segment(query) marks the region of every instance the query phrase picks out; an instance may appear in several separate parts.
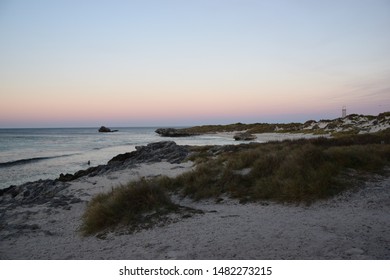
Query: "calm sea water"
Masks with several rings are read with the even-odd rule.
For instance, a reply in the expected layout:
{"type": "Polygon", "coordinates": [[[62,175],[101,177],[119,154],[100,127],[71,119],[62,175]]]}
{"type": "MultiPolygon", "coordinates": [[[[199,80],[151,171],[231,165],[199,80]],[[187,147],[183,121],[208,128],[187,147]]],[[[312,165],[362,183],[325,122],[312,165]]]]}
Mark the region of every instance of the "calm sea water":
{"type": "Polygon", "coordinates": [[[98,133],[96,128],[59,128],[57,129],[0,129],[0,188],[5,188],[11,185],[18,185],[27,182],[42,179],[53,179],[58,177],[60,173],[73,173],[79,170],[88,168],[88,160],[92,166],[104,164],[118,154],[135,150],[135,146],[144,145],[153,142],[168,140],[172,140],[179,144],[199,145],[216,144],[224,145],[237,143],[232,138],[215,135],[206,135],[182,138],[163,138],[154,132],[156,128],[112,128],[120,131],[113,133],[98,133]]]}

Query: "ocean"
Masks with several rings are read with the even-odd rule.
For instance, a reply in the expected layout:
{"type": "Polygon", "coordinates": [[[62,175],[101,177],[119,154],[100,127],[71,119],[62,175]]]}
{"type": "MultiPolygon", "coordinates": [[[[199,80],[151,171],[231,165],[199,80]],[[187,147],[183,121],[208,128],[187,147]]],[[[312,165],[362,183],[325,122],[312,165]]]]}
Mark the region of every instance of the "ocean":
{"type": "Polygon", "coordinates": [[[181,145],[200,145],[215,144],[219,145],[236,144],[232,137],[216,135],[204,135],[181,138],[164,138],[155,133],[156,128],[149,127],[145,128],[114,128],[119,132],[109,133],[99,133],[97,128],[58,128],[26,129],[0,129],[0,189],[41,179],[57,179],[61,173],[74,173],[79,170],[106,163],[113,157],[122,153],[134,151],[136,146],[145,145],[149,143],[167,140],[172,140],[181,145]]]}

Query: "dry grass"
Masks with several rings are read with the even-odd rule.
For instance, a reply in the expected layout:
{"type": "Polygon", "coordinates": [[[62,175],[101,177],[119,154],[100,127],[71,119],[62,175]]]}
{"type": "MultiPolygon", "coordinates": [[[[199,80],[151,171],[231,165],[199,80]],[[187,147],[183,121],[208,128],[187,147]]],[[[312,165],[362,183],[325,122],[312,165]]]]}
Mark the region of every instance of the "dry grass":
{"type": "MultiPolygon", "coordinates": [[[[348,170],[352,169],[361,173],[374,172],[379,172],[390,163],[390,148],[389,133],[383,133],[375,135],[356,135],[348,137],[333,139],[322,138],[316,139],[278,142],[265,144],[236,146],[216,155],[211,152],[207,153],[204,149],[200,152],[201,158],[195,170],[165,182],[165,187],[195,199],[199,199],[227,194],[242,201],[250,201],[267,199],[282,202],[310,203],[316,200],[333,196],[350,187],[345,177],[348,170]]],[[[196,155],[192,155],[195,160],[196,155]]]]}
{"type": "Polygon", "coordinates": [[[143,223],[148,213],[164,214],[174,211],[179,207],[170,200],[169,193],[174,192],[197,200],[207,198],[216,198],[225,195],[244,201],[269,200],[280,202],[299,203],[305,203],[309,204],[314,201],[330,197],[352,187],[351,181],[356,179],[356,175],[375,172],[383,172],[384,168],[390,165],[390,130],[375,134],[369,135],[355,135],[331,139],[323,138],[256,144],[216,147],[210,146],[193,148],[191,159],[197,163],[196,168],[175,178],[161,177],[150,180],[141,180],[115,189],[110,193],[96,195],[89,204],[83,218],[82,232],[86,235],[122,225],[127,226],[143,223]]]}
{"type": "Polygon", "coordinates": [[[123,225],[128,226],[137,225],[146,221],[146,214],[150,213],[154,214],[159,213],[164,214],[170,211],[176,210],[177,206],[170,199],[166,191],[158,185],[152,180],[150,181],[143,179],[136,182],[132,182],[127,185],[121,186],[112,190],[112,192],[100,194],[94,197],[88,205],[87,209],[83,216],[83,224],[81,230],[84,235],[90,235],[105,229],[123,225]]]}

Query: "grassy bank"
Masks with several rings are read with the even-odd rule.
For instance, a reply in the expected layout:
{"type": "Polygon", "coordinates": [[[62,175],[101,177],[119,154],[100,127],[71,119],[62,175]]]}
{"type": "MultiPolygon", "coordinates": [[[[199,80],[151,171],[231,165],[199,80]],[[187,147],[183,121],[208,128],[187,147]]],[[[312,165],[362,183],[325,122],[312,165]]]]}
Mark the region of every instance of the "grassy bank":
{"type": "Polygon", "coordinates": [[[351,174],[370,172],[380,172],[385,165],[389,164],[390,154],[390,145],[375,144],[342,146],[328,146],[316,145],[308,141],[297,141],[253,146],[241,150],[224,153],[216,157],[203,159],[192,172],[186,173],[174,179],[170,179],[163,185],[168,189],[178,192],[185,196],[189,196],[196,200],[209,197],[217,197],[223,194],[227,194],[242,201],[270,200],[282,202],[301,202],[308,203],[337,194],[349,187],[351,174]]]}
{"type": "Polygon", "coordinates": [[[93,234],[108,228],[113,228],[122,225],[129,227],[134,230],[141,225],[144,227],[153,222],[153,218],[176,210],[179,207],[171,201],[168,194],[165,189],[160,186],[157,181],[149,181],[142,179],[142,180],[114,188],[111,192],[99,194],[92,199],[89,203],[86,211],[83,216],[83,224],[80,231],[85,235],[93,234]]]}
{"type": "Polygon", "coordinates": [[[88,235],[102,229],[120,224],[135,224],[142,221],[144,213],[152,211],[173,211],[177,206],[170,201],[169,194],[174,193],[197,200],[207,198],[216,198],[226,195],[244,202],[252,201],[267,200],[285,203],[303,203],[308,204],[317,200],[331,197],[356,185],[356,181],[371,173],[379,173],[384,172],[384,168],[390,165],[390,130],[375,134],[353,135],[348,137],[307,139],[259,144],[251,144],[217,147],[213,146],[193,147],[193,152],[190,159],[196,162],[196,168],[175,178],[160,177],[149,180],[143,180],[115,189],[111,193],[98,195],[90,203],[84,216],[83,232],[88,235]]]}

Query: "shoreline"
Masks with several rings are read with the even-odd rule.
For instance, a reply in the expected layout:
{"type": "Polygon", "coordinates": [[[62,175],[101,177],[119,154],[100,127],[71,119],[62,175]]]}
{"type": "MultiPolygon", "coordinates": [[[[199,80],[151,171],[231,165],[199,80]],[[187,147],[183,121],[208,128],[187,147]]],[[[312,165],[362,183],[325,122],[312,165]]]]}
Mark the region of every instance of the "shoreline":
{"type": "MultiPolygon", "coordinates": [[[[199,137],[206,137],[202,144],[192,142],[202,142],[202,140],[194,139],[187,140],[191,137],[175,138],[176,137],[170,138],[160,137],[141,145],[147,145],[147,143],[153,143],[169,141],[174,141],[181,146],[194,146],[213,145],[213,139],[207,139],[208,135],[216,138],[223,143],[214,145],[236,145],[245,144],[250,142],[263,143],[270,141],[280,141],[288,139],[309,138],[314,138],[319,137],[318,135],[298,133],[282,133],[280,132],[255,134],[258,138],[254,141],[234,141],[233,137],[238,131],[232,132],[224,132],[208,133],[196,136],[199,137]]],[[[52,156],[46,156],[42,157],[38,156],[30,158],[24,158],[2,163],[0,163],[3,167],[10,166],[19,166],[20,163],[32,163],[30,164],[40,163],[46,160],[50,160],[63,157],[72,156],[73,154],[68,155],[52,156]]],[[[35,176],[33,180],[23,180],[18,183],[13,183],[5,184],[0,186],[0,194],[11,187],[14,187],[40,180],[55,180],[59,178],[61,170],[50,176],[44,176],[44,178],[39,178],[39,176],[35,176]]],[[[90,169],[87,173],[92,172],[93,168],[102,168],[102,166],[106,166],[108,161],[112,160],[112,155],[105,160],[106,164],[98,163],[98,165],[90,166],[86,163],[89,157],[85,159],[84,165],[77,168],[70,167],[71,171],[64,172],[61,174],[67,176],[76,174],[77,173],[82,173],[87,170],[90,169]]],[[[130,150],[135,150],[136,144],[130,150]]],[[[118,155],[118,153],[114,153],[113,155],[118,155]]],[[[90,151],[86,152],[90,154],[90,151]]],[[[127,151],[123,151],[125,154],[127,151]]],[[[80,163],[74,163],[77,165],[80,163]]]]}
{"type": "Polygon", "coordinates": [[[89,200],[96,194],[109,191],[118,185],[142,178],[152,178],[161,174],[174,177],[193,168],[193,162],[183,162],[176,159],[184,156],[184,146],[175,146],[171,142],[160,142],[160,151],[153,145],[140,147],[134,152],[114,157],[110,169],[103,165],[94,176],[82,176],[65,182],[49,180],[30,183],[30,187],[17,192],[0,195],[0,259],[390,259],[390,220],[388,216],[390,209],[390,178],[385,176],[374,176],[362,186],[353,191],[348,191],[328,200],[318,201],[309,206],[281,204],[266,201],[253,203],[241,204],[236,200],[225,197],[218,202],[208,199],[195,202],[187,198],[172,197],[178,204],[197,210],[197,213],[175,214],[169,216],[165,224],[129,234],[111,231],[103,236],[82,237],[79,231],[82,216],[89,200]],[[152,158],[150,152],[161,155],[152,158]],[[41,191],[34,194],[33,189],[41,191]]]}

